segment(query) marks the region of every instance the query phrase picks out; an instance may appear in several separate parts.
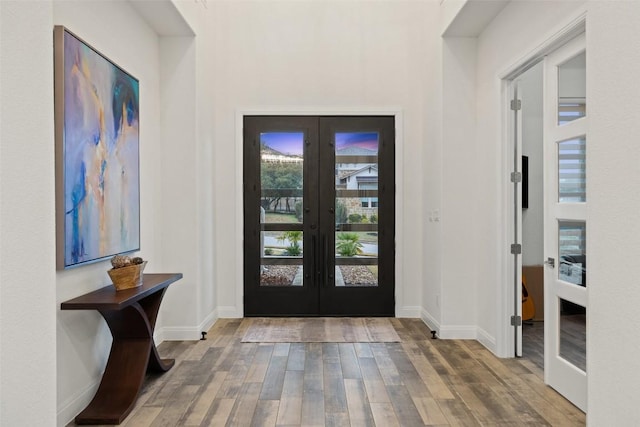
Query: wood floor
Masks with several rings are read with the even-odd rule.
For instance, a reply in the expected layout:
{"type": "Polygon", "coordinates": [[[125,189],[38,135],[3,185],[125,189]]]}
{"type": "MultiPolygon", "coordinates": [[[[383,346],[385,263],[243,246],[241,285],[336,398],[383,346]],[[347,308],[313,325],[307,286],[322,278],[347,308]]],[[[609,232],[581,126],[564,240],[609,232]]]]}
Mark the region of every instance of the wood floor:
{"type": "Polygon", "coordinates": [[[176,366],[164,375],[150,376],[135,408],[123,424],[129,426],[342,426],[577,426],[585,425],[585,415],[554,391],[543,384],[540,368],[528,359],[498,359],[476,341],[432,340],[426,326],[418,319],[391,319],[402,343],[286,343],[271,344],[241,343],[241,339],[251,323],[252,319],[227,319],[217,321],[204,342],[164,342],[159,348],[162,357],[176,357],[176,366]]]}
{"type": "Polygon", "coordinates": [[[535,321],[533,322],[524,322],[522,328],[522,355],[524,359],[528,359],[538,367],[542,374],[544,367],[544,322],[540,321],[535,321]]]}

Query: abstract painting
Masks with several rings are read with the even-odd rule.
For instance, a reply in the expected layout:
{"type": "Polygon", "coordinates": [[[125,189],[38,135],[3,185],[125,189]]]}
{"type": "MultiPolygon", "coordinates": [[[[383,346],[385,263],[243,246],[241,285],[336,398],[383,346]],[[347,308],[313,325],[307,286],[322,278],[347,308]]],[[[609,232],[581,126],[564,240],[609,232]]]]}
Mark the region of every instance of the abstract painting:
{"type": "Polygon", "coordinates": [[[140,249],[139,81],[63,27],[54,27],[55,65],[56,161],[57,263],[59,269],[72,267],[140,249]]]}

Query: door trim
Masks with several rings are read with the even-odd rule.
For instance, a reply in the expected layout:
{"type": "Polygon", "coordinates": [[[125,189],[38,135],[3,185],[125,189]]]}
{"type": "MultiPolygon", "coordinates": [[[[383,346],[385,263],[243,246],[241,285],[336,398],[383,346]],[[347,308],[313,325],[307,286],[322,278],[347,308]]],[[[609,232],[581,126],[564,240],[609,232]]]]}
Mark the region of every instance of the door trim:
{"type": "MultiPolygon", "coordinates": [[[[401,108],[385,107],[355,107],[328,108],[324,107],[313,108],[261,107],[248,107],[236,109],[235,118],[235,181],[235,207],[237,212],[243,212],[243,124],[245,116],[375,116],[393,116],[395,123],[395,151],[396,165],[404,159],[403,154],[403,112],[401,108]]],[[[420,306],[403,306],[404,284],[402,279],[404,267],[402,263],[404,253],[403,249],[404,237],[402,232],[403,228],[404,183],[401,168],[395,167],[395,183],[396,187],[395,198],[395,230],[396,246],[394,262],[396,266],[395,271],[395,299],[396,303],[395,312],[395,317],[420,317],[420,306]]],[[[235,295],[234,306],[220,306],[217,317],[239,318],[244,317],[244,258],[243,253],[244,217],[237,217],[235,223],[235,235],[240,244],[236,245],[235,262],[235,295]]]]}
{"type": "Polygon", "coordinates": [[[515,357],[515,339],[510,319],[513,314],[513,300],[519,296],[514,293],[513,279],[514,275],[513,256],[510,252],[510,245],[514,242],[515,234],[513,223],[515,203],[513,193],[513,186],[509,178],[513,168],[514,149],[513,142],[513,132],[511,121],[513,113],[510,108],[511,94],[513,80],[541,60],[547,55],[585,31],[586,25],[586,9],[578,13],[573,20],[542,38],[540,43],[533,49],[514,59],[504,71],[497,76],[501,79],[500,95],[501,103],[500,107],[502,119],[501,130],[502,137],[501,154],[502,171],[500,185],[501,204],[500,206],[501,220],[504,225],[500,239],[498,259],[500,260],[499,273],[500,281],[498,294],[500,298],[495,350],[498,357],[515,357]]]}

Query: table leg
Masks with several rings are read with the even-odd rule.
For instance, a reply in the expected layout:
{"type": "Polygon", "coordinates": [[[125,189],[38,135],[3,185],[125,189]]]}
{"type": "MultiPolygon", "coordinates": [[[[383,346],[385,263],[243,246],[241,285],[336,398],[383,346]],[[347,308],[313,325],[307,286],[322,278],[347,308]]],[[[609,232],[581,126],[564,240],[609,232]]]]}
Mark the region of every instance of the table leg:
{"type": "MultiPolygon", "coordinates": [[[[149,320],[150,326],[152,331],[154,330],[160,305],[166,289],[166,287],[160,291],[148,296],[139,302],[145,311],[149,320]]],[[[149,362],[147,369],[148,372],[165,372],[172,368],[176,360],[172,359],[161,359],[156,347],[154,342],[150,349],[149,362]]]]}
{"type": "Polygon", "coordinates": [[[164,293],[164,289],[121,310],[100,311],[107,323],[113,336],[113,341],[107,365],[97,392],[90,404],[76,418],[76,424],[120,424],[133,408],[145,378],[147,370],[164,372],[170,369],[175,361],[171,359],[160,360],[153,338],[153,331],[158,310],[164,293]]]}

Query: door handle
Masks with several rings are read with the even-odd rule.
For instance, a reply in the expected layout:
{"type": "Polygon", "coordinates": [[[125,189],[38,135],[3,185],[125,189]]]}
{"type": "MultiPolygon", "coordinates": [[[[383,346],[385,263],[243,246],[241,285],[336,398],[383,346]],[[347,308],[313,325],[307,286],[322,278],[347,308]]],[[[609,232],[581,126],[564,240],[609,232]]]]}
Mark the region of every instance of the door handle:
{"type": "Polygon", "coordinates": [[[552,268],[555,268],[555,259],[551,257],[548,257],[546,261],[544,261],[544,264],[552,268]]]}
{"type": "Polygon", "coordinates": [[[329,279],[328,274],[328,270],[327,265],[329,257],[328,246],[328,240],[326,235],[323,235],[323,255],[322,268],[324,272],[323,283],[323,287],[327,287],[329,279]]]}
{"type": "Polygon", "coordinates": [[[317,268],[318,262],[317,257],[318,255],[317,240],[315,235],[312,235],[311,239],[312,241],[312,251],[311,256],[312,260],[311,273],[310,277],[312,274],[316,281],[316,283],[318,279],[317,272],[317,268]]]}
{"type": "Polygon", "coordinates": [[[322,275],[322,264],[324,261],[322,260],[323,254],[319,247],[318,249],[319,249],[316,253],[316,264],[315,268],[316,282],[316,286],[321,287],[323,286],[322,281],[324,278],[322,275]]]}

